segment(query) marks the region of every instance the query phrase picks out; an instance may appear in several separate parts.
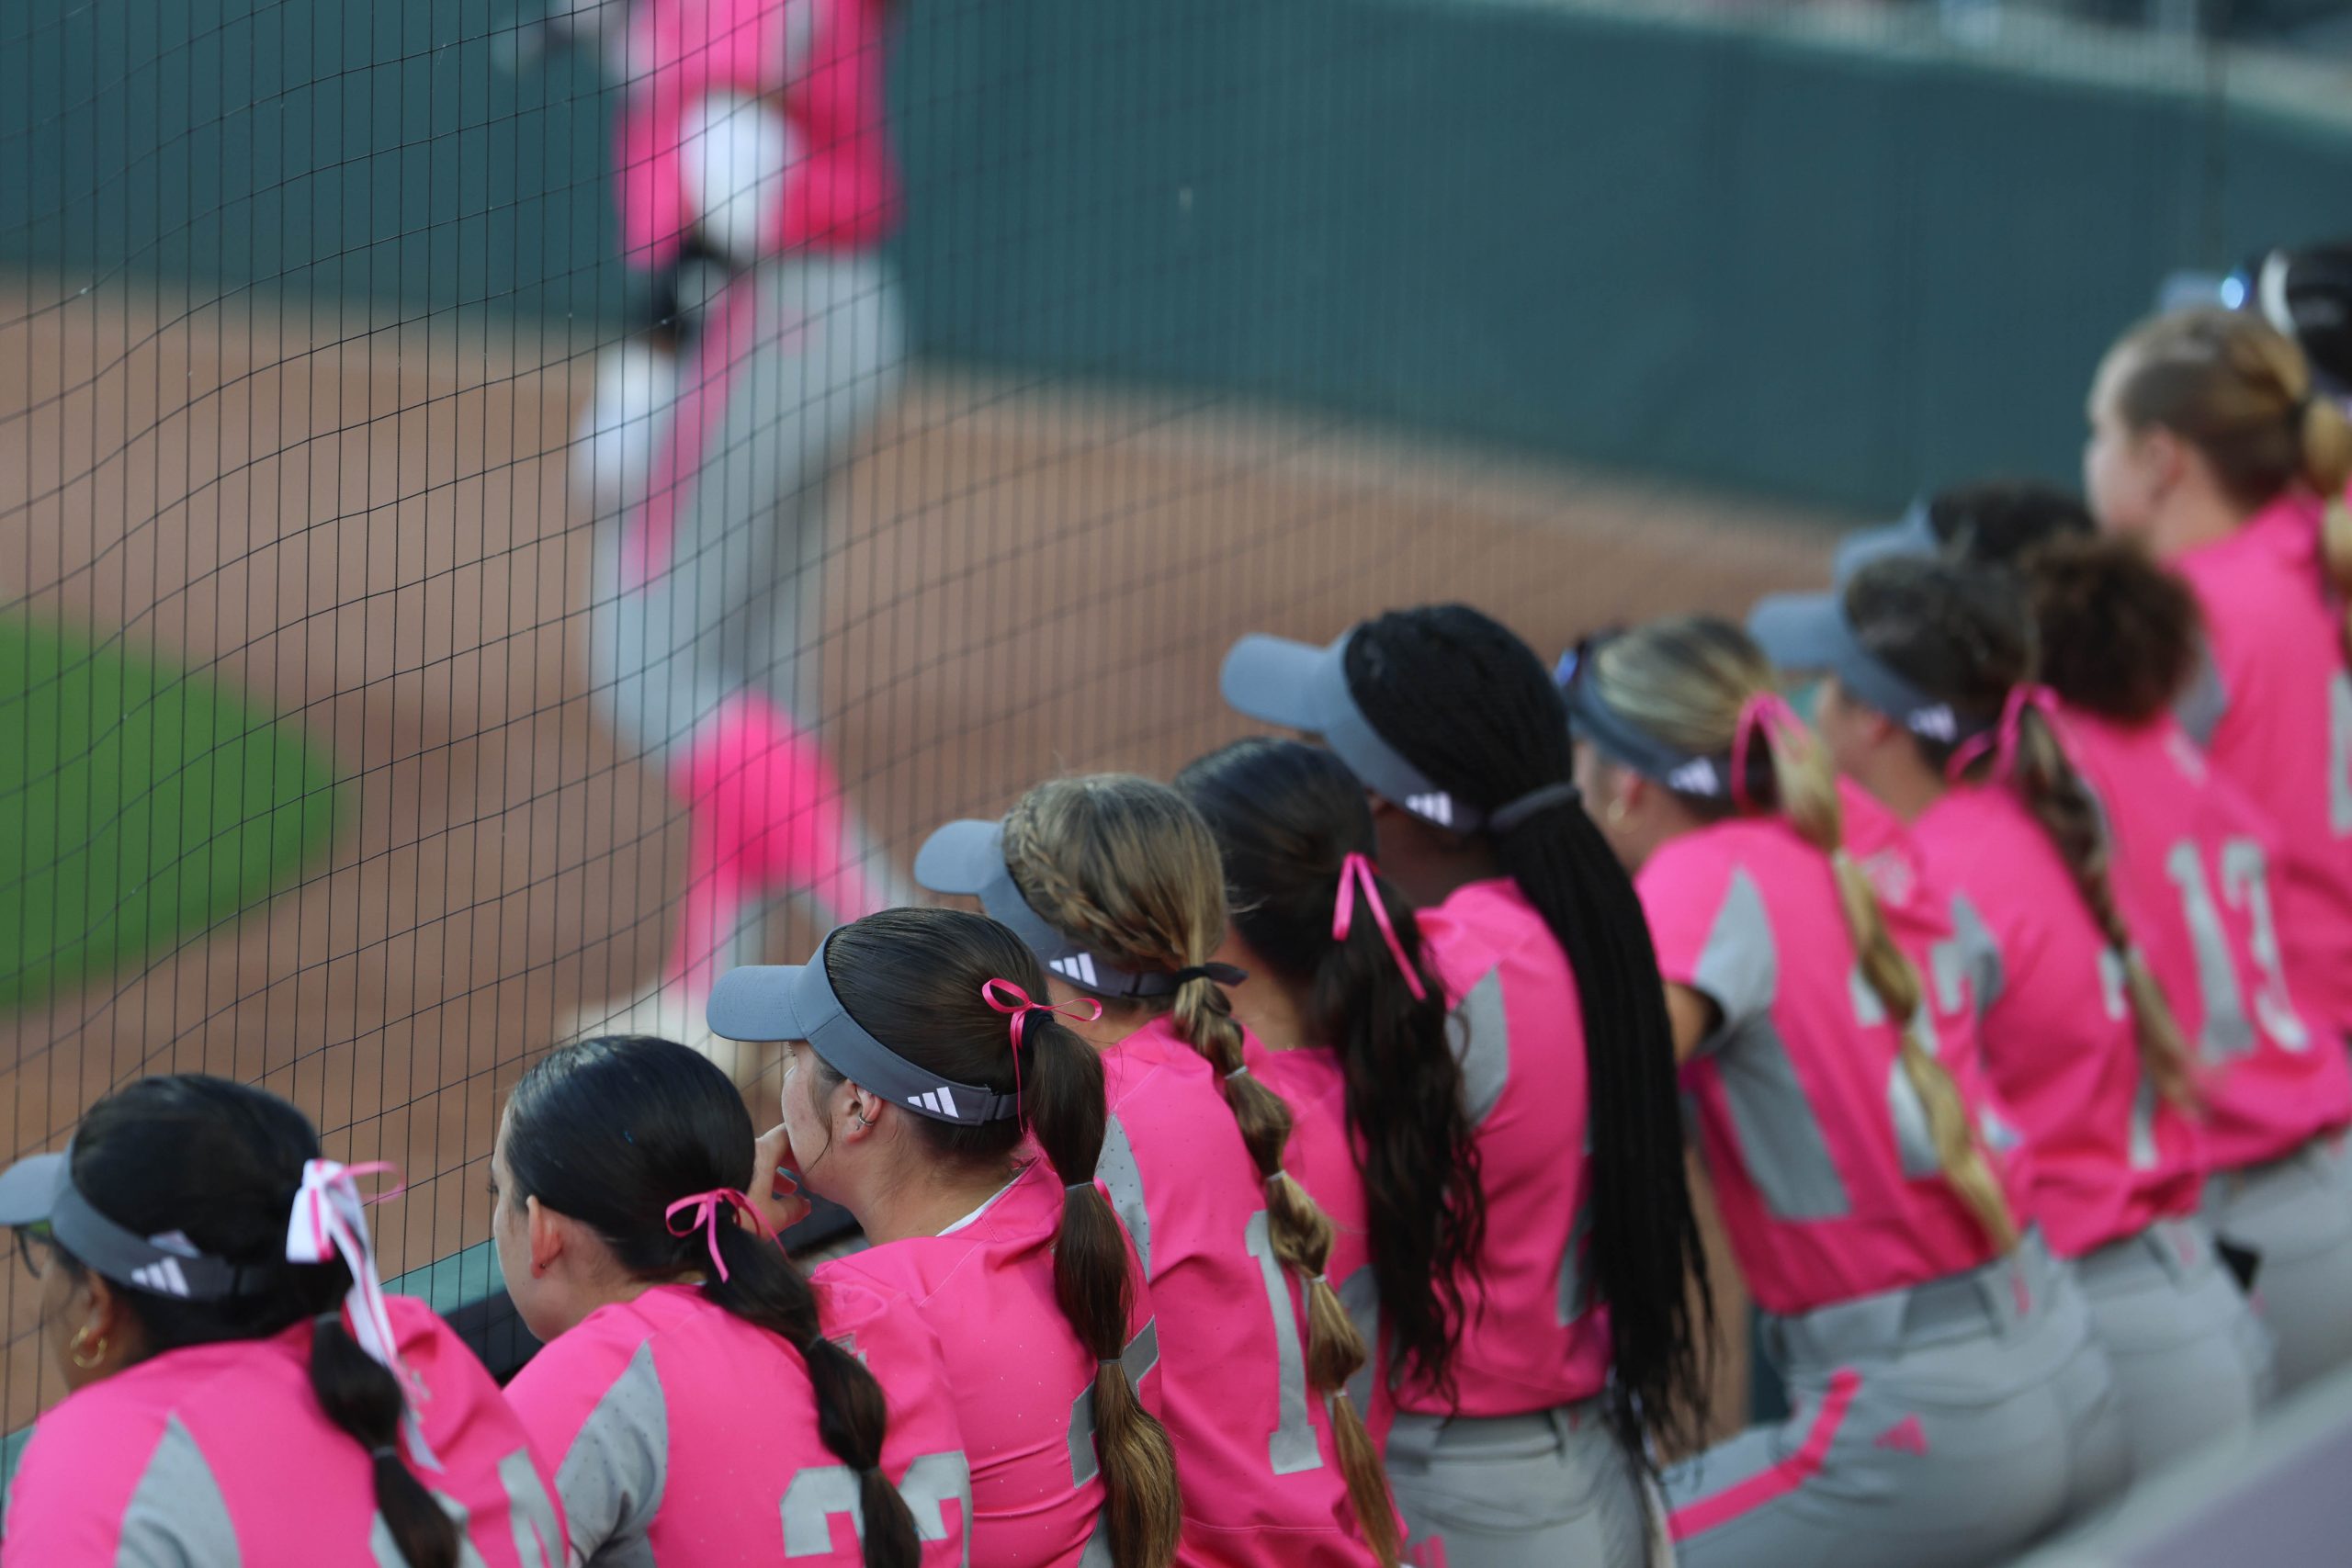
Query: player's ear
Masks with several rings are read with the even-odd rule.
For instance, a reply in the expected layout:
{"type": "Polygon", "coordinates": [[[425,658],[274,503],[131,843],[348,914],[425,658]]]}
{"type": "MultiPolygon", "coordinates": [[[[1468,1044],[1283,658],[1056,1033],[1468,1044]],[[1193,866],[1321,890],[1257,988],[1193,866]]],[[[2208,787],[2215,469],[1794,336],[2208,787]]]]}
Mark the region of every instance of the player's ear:
{"type": "Polygon", "coordinates": [[[525,1199],[526,1235],[532,1273],[535,1278],[547,1273],[571,1248],[571,1221],[546,1207],[535,1195],[525,1199]]]}

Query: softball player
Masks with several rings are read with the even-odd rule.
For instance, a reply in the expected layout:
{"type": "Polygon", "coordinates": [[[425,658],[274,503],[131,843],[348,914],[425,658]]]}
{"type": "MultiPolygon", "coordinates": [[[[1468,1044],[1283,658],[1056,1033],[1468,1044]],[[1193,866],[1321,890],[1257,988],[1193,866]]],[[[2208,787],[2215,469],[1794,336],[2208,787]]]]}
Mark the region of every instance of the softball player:
{"type": "Polygon", "coordinates": [[[1442,1388],[1453,1384],[1455,1344],[1468,1325],[1464,1280],[1485,1240],[1485,1205],[1462,1070],[1447,1040],[1448,999],[1425,954],[1416,912],[1372,863],[1373,825],[1361,785],[1331,754],[1293,741],[1242,740],[1185,767],[1174,783],[1216,834],[1233,909],[1224,957],[1257,978],[1233,993],[1234,1011],[1248,1032],[1250,1068],[1291,1106],[1296,1120],[1284,1164],[1332,1218],[1336,1233],[1329,1273],[1374,1355],[1351,1389],[1377,1443],[1384,1446],[1395,1412],[1388,1387],[1402,1362],[1442,1388]]]}
{"type": "Polygon", "coordinates": [[[561,1048],[526,1073],[510,1098],[493,1156],[493,1234],[508,1291],[527,1326],[547,1344],[509,1385],[508,1397],[542,1452],[556,1460],[576,1562],[593,1564],[791,1562],[940,1568],[963,1562],[972,1506],[970,1479],[934,1336],[907,1303],[850,1283],[813,1291],[778,1246],[766,1214],[781,1139],[757,1149],[741,1095],[725,1075],[682,1045],[646,1038],[604,1038],[561,1048]]]}
{"type": "Polygon", "coordinates": [[[316,1131],[296,1108],[257,1089],[200,1076],[142,1078],[94,1105],[65,1152],[22,1159],[0,1176],[0,1217],[40,1285],[40,1329],[71,1393],[39,1421],[13,1480],[0,1560],[11,1568],[109,1568],[134,1563],[487,1564],[491,1568],[565,1568],[565,1532],[549,1486],[524,1431],[471,1352],[421,1303],[382,1294],[356,1179],[368,1173],[322,1158],[316,1131]]]}
{"type": "Polygon", "coordinates": [[[2283,1393],[2352,1357],[2352,1168],[2343,1136],[2352,1119],[2352,1067],[2342,1052],[2318,1047],[2335,1035],[2298,1003],[2303,989],[2281,933],[2303,916],[2295,888],[2273,885],[2282,851],[2275,826],[2232,782],[2214,772],[2171,709],[2210,674],[2193,592],[2131,540],[2098,540],[2079,502],[2033,487],[1984,486],[1937,499],[1935,532],[1951,554],[2018,569],[2037,626],[2042,679],[2062,704],[2067,748],[2109,826],[2112,877],[2147,960],[2197,1053],[2207,1170],[2205,1215],[2222,1240],[2258,1259],[2255,1300],[2277,1343],[2276,1381],[2283,1393]]]}
{"type": "Polygon", "coordinates": [[[740,968],[720,978],[711,999],[712,1028],[725,1037],[788,1043],[782,1105],[798,1183],[840,1203],[857,1218],[872,1247],[820,1269],[818,1281],[864,1287],[910,1300],[956,1356],[951,1385],[973,1470],[969,1562],[980,1568],[1162,1568],[1173,1560],[1181,1514],[1169,1437],[1148,1406],[1157,1403],[1156,1335],[1124,1234],[1093,1175],[1107,1126],[1102,1062],[1047,1003],[1047,983],[1034,956],[1007,930],[976,914],[898,908],[836,931],[807,966],[740,968]]]}
{"type": "Polygon", "coordinates": [[[2109,825],[2068,757],[2053,697],[2038,685],[2034,630],[2011,578],[1984,570],[1917,559],[1886,559],[1862,569],[1838,597],[1780,601],[1757,615],[1762,646],[1787,668],[1829,671],[1819,706],[1822,730],[1840,768],[1908,820],[1919,849],[1957,894],[1962,939],[1939,981],[1966,981],[1980,1012],[1987,1072],[2034,1151],[2034,1213],[2057,1254],[2073,1260],[2112,1368],[2137,1470],[2145,1472],[2218,1437],[2248,1429],[2270,1381],[2267,1338],[2197,1215],[2205,1158],[2190,1112],[2202,1107],[2188,1043],[2148,964],[2110,874],[2109,825]]]}
{"type": "Polygon", "coordinates": [[[1673,1533],[1685,1564],[1977,1563],[2010,1552],[2120,1484],[2127,1467],[2109,1374],[2078,1291],[2025,1224],[2030,1170],[1985,1081],[1969,998],[1925,982],[1921,965],[1953,942],[1946,896],[1888,815],[1834,783],[1820,749],[1774,692],[1774,669],[1745,634],[1720,620],[1661,621],[1580,649],[1566,673],[1580,777],[1618,853],[1635,869],[1730,1242],[1766,1319],[1765,1342],[1787,1381],[1794,1411],[1783,1426],[1755,1429],[1667,1472],[1673,1533]]]}
{"type": "MultiPolygon", "coordinates": [[[[593,688],[622,735],[661,763],[691,817],[689,883],[666,982],[613,1024],[715,1046],[702,1026],[700,999],[769,897],[799,889],[840,918],[889,903],[891,887],[806,718],[818,711],[826,474],[897,389],[904,339],[897,285],[877,247],[896,226],[899,197],[883,117],[885,0],[637,0],[615,51],[629,87],[616,150],[623,235],[632,265],[666,268],[689,249],[720,258],[725,280],[701,312],[683,371],[637,347],[600,375],[605,395],[576,449],[600,516],[590,638],[593,688]]],[[[608,1009],[594,1007],[583,1021],[603,1028],[608,1009]]]]}
{"type": "MultiPolygon", "coordinates": [[[[1419,1553],[1453,1563],[1639,1562],[1648,1552],[1645,1438],[1688,1444],[1702,1427],[1704,1400],[1689,1277],[1704,1278],[1686,1189],[1671,1046],[1654,962],[1633,888],[1577,799],[1560,699],[1538,658],[1505,628],[1465,606],[1393,613],[1358,626],[1328,649],[1251,637],[1229,653],[1222,680],[1227,701],[1246,715],[1321,736],[1338,763],[1310,772],[1316,805],[1304,809],[1268,770],[1238,771],[1215,818],[1246,840],[1250,815],[1285,818],[1310,808],[1338,842],[1363,844],[1375,821],[1383,861],[1397,882],[1426,901],[1419,920],[1435,995],[1454,1000],[1462,1029],[1462,1108],[1425,1107],[1468,1120],[1486,1216],[1484,1236],[1451,1262],[1462,1312],[1449,1358],[1398,1357],[1389,1471],[1419,1553]]],[[[1389,983],[1386,1029],[1403,1029],[1411,988],[1389,983]]],[[[1392,1319],[1408,1284],[1382,1279],[1381,1309],[1392,1319]]],[[[1300,877],[1280,848],[1266,877],[1300,877]]],[[[1351,964],[1359,975],[1381,949],[1375,940],[1351,964]]],[[[1255,882],[1243,880],[1245,909],[1261,904],[1255,882]]]]}
{"type": "Polygon", "coordinates": [[[2278,825],[2283,854],[2276,869],[2281,894],[2301,909],[2278,933],[2300,1002],[2341,1038],[2352,1026],[2352,667],[2346,656],[2343,593],[2352,585],[2352,513],[2337,500],[2352,472],[2352,422],[2315,387],[2307,361],[2292,342],[2256,314],[2201,308],[2160,317],[2132,330],[2107,355],[2092,395],[2085,469],[2088,500],[2103,528],[2141,537],[2192,586],[2201,611],[2219,683],[2190,719],[2217,772],[2245,791],[2278,825]]]}
{"type": "Polygon", "coordinates": [[[1248,1065],[1253,1055],[1223,987],[1242,976],[1210,957],[1226,933],[1226,905],[1216,844],[1197,815],[1171,789],[1142,779],[1105,775],[1054,781],[1029,791],[1002,822],[953,822],[933,834],[916,858],[916,878],[935,892],[971,896],[1028,946],[1053,976],[1056,999],[1097,998],[1102,1016],[1073,1026],[1104,1052],[1112,1115],[1097,1171],[1146,1270],[1158,1333],[1162,1412],[1177,1454],[1183,1513],[1180,1562],[1232,1565],[1396,1563],[1396,1525],[1378,1457],[1343,1386],[1365,1362],[1363,1343],[1328,1280],[1332,1225],[1303,1186],[1283,1172],[1292,1111],[1248,1065]]]}

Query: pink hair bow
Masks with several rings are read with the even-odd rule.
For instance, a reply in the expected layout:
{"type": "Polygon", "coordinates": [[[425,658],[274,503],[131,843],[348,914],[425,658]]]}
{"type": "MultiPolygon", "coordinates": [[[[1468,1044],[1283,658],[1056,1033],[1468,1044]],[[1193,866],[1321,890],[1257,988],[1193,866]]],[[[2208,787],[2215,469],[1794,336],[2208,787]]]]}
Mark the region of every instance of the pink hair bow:
{"type": "Polygon", "coordinates": [[[1340,869],[1332,931],[1333,941],[1345,941],[1351,928],[1355,897],[1358,887],[1415,1000],[1426,1000],[1426,987],[1401,942],[1377,890],[1376,871],[1369,858],[1358,852],[1344,855],[1340,869]]]}
{"type": "Polygon", "coordinates": [[[731,1277],[718,1245],[720,1224],[732,1224],[737,1213],[749,1217],[756,1230],[772,1243],[779,1240],[764,1217],[743,1191],[729,1188],[721,1188],[684,1197],[670,1204],[664,1211],[665,1227],[672,1235],[684,1238],[698,1229],[704,1230],[713,1267],[723,1283],[731,1277]],[[674,1223],[682,1210],[693,1212],[684,1229],[674,1223]]]}
{"type": "Polygon", "coordinates": [[[2014,771],[2024,714],[2030,709],[2039,712],[2054,728],[2057,725],[2060,700],[2051,686],[2036,683],[2020,683],[2008,690],[1997,726],[1967,740],[1955,750],[1946,764],[1947,777],[1957,781],[1978,759],[1991,752],[1996,778],[2006,778],[2014,771]]]}
{"type": "Polygon", "coordinates": [[[983,999],[996,1012],[1009,1017],[1015,1084],[1015,1101],[1026,1103],[1023,1088],[1020,1053],[1027,1018],[1035,1013],[1057,1014],[1089,1022],[1099,1021],[1104,1012],[1101,1001],[1090,998],[1057,1005],[1037,1002],[1021,986],[999,976],[984,982],[980,989],[983,999]],[[1091,1013],[1080,1010],[1091,1007],[1091,1013]]]}
{"type": "Polygon", "coordinates": [[[407,1394],[416,1381],[400,1359],[364,1212],[366,1204],[396,1196],[405,1189],[402,1183],[371,1198],[360,1194],[358,1178],[395,1169],[389,1162],[370,1162],[350,1166],[324,1158],[306,1161],[289,1217],[285,1256],[292,1264],[322,1264],[340,1257],[353,1279],[344,1303],[352,1334],[365,1353],[392,1372],[407,1394]]]}
{"type": "Polygon", "coordinates": [[[1751,746],[1759,731],[1767,739],[1797,731],[1803,723],[1783,696],[1776,691],[1756,692],[1746,700],[1739,710],[1730,761],[1729,792],[1736,808],[1744,813],[1753,809],[1747,784],[1751,746]]]}

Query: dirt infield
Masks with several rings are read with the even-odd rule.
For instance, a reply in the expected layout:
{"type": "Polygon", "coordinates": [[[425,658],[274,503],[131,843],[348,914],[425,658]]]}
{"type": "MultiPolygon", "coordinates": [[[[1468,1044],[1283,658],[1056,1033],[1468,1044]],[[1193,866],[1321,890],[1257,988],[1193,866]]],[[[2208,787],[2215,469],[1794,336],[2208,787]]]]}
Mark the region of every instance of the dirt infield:
{"type": "MultiPolygon", "coordinates": [[[[338,757],[351,806],[333,863],[232,922],[131,971],[0,1022],[6,1153],[50,1145],[106,1088],[142,1072],[201,1068],[264,1081],[316,1114],[336,1156],[399,1161],[413,1185],[378,1215],[388,1275],[487,1235],[483,1174],[497,1097],[576,1002],[626,992],[658,968],[685,844],[655,774],[620,754],[584,693],[588,533],[568,506],[562,446],[590,366],[527,332],[461,334],[445,321],[372,328],[328,311],[200,309],[91,294],[66,303],[31,285],[0,302],[0,607],[63,616],[241,684],[300,718],[338,757]]],[[[1216,700],[1215,666],[1232,637],[1250,628],[1322,637],[1374,608],[1448,596],[1482,604],[1548,650],[1590,626],[1679,607],[1740,608],[1756,592],[1819,575],[1825,521],[1539,467],[1318,418],[1195,400],[933,373],[922,377],[832,496],[824,728],[871,824],[900,859],[944,816],[1000,809],[1018,788],[1052,770],[1118,767],[1162,773],[1241,729],[1216,700]]],[[[29,1289],[12,1274],[3,1427],[28,1419],[40,1396],[29,1289]]]]}

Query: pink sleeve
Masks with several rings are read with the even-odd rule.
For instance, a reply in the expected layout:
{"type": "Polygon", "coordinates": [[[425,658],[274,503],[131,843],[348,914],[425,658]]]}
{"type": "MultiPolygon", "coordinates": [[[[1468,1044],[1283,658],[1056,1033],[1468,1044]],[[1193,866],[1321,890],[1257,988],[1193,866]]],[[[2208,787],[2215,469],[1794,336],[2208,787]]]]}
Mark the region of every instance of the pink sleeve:
{"type": "Polygon", "coordinates": [[[132,1429],[102,1402],[86,1398],[96,1388],[69,1399],[40,1419],[9,1484],[5,1539],[0,1537],[0,1566],[17,1568],[117,1568],[122,1543],[124,1516],[161,1434],[154,1422],[141,1417],[132,1429]]]}
{"type": "Polygon", "coordinates": [[[1635,877],[1636,890],[1647,919],[1661,976],[1668,982],[1694,987],[1729,869],[1713,856],[1690,852],[1697,845],[1668,844],[1656,852],[1635,877]]]}

